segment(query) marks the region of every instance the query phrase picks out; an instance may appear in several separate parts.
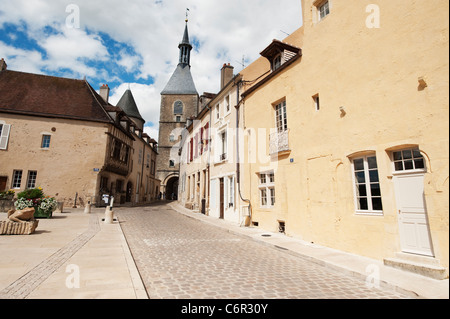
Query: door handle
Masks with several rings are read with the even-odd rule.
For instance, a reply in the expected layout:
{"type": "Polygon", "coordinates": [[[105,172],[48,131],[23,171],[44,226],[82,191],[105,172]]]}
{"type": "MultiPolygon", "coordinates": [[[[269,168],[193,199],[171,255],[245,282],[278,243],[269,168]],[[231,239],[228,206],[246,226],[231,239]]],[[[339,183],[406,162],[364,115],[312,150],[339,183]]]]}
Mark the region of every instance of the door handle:
{"type": "Polygon", "coordinates": [[[399,208],[398,213],[401,214],[401,210],[399,208]]]}

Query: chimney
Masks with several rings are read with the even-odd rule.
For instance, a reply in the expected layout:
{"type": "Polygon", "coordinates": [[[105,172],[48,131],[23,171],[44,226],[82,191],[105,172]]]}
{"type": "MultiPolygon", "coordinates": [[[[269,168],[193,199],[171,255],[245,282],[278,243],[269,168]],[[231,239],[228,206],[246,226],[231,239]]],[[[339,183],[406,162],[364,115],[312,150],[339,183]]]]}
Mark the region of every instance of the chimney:
{"type": "Polygon", "coordinates": [[[5,70],[7,69],[7,65],[3,57],[0,61],[0,72],[5,70]]]}
{"type": "Polygon", "coordinates": [[[221,70],[221,85],[220,89],[222,90],[229,82],[233,77],[233,75],[234,67],[230,65],[230,63],[226,64],[224,64],[221,70]]]}
{"type": "Polygon", "coordinates": [[[108,103],[109,97],[110,89],[107,84],[104,84],[100,89],[100,96],[104,99],[106,103],[108,103]]]}

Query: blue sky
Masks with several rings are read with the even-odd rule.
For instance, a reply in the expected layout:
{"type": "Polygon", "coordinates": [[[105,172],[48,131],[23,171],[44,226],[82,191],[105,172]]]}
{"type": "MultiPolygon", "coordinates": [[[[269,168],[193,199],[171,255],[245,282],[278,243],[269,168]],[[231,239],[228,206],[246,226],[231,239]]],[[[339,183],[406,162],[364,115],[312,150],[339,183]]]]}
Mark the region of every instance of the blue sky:
{"type": "Polygon", "coordinates": [[[251,0],[244,2],[237,0],[224,1],[212,0],[199,0],[195,1],[175,0],[90,1],[46,0],[3,0],[0,9],[0,58],[5,58],[9,69],[20,71],[81,79],[85,77],[97,91],[102,84],[108,84],[111,89],[110,103],[116,104],[126,89],[130,87],[143,117],[147,123],[147,133],[156,138],[158,133],[160,94],[178,63],[178,44],[182,38],[185,24],[186,8],[189,8],[189,26],[190,40],[194,47],[191,59],[193,77],[199,92],[218,92],[221,66],[230,62],[238,73],[242,68],[241,63],[243,56],[247,65],[259,57],[259,52],[274,39],[282,39],[302,25],[300,0],[251,0]]]}

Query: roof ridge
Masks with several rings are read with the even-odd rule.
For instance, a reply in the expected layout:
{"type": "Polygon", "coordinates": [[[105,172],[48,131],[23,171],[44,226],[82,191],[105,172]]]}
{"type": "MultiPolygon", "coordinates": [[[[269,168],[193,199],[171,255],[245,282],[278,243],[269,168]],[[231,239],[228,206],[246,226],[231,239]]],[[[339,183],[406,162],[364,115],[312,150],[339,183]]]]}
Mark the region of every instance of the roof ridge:
{"type": "Polygon", "coordinates": [[[58,79],[68,80],[73,81],[86,81],[86,79],[78,79],[66,77],[56,76],[55,75],[41,74],[34,73],[22,71],[12,70],[8,69],[3,71],[4,73],[9,72],[18,73],[35,76],[46,77],[58,79]]]}

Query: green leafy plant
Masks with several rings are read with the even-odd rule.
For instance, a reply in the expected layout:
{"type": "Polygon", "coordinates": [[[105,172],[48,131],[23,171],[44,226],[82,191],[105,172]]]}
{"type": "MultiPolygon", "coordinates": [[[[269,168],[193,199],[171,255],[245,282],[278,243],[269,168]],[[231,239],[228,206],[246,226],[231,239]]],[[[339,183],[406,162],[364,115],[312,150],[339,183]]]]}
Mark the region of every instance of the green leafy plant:
{"type": "Polygon", "coordinates": [[[23,198],[30,199],[39,199],[44,197],[44,194],[42,188],[38,187],[40,188],[28,189],[27,189],[19,193],[18,192],[17,198],[19,199],[23,198]]]}
{"type": "Polygon", "coordinates": [[[57,207],[57,203],[56,199],[48,196],[45,197],[42,189],[43,188],[39,187],[37,188],[24,190],[17,195],[17,200],[14,204],[17,210],[22,210],[29,207],[36,207],[41,209],[45,211],[54,211],[57,207]]]}

